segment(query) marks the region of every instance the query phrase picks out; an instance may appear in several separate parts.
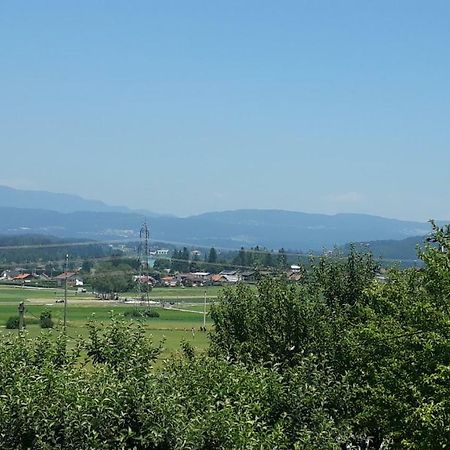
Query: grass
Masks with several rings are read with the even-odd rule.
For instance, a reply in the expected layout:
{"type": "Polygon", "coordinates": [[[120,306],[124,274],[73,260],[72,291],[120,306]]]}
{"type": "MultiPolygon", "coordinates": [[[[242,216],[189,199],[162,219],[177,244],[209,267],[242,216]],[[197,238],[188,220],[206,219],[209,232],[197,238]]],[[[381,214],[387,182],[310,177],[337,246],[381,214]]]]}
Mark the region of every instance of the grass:
{"type": "MultiPolygon", "coordinates": [[[[175,302],[203,302],[205,293],[206,292],[207,299],[216,299],[223,288],[219,286],[209,286],[207,287],[197,287],[183,288],[179,287],[167,288],[158,287],[153,289],[150,293],[149,298],[154,301],[165,300],[175,302]]],[[[51,302],[64,297],[64,290],[60,288],[33,288],[17,286],[10,286],[0,285],[0,302],[15,302],[23,300],[47,300],[51,302]]],[[[80,300],[94,300],[93,294],[88,293],[78,293],[70,288],[68,291],[68,298],[80,300]]],[[[138,298],[138,292],[129,292],[120,294],[120,298],[138,298]]]]}
{"type": "MultiPolygon", "coordinates": [[[[180,308],[186,310],[193,311],[199,313],[203,313],[204,309],[204,305],[203,304],[199,305],[193,305],[189,304],[185,305],[181,304],[179,305],[175,305],[174,308],[180,308]]],[[[207,314],[210,310],[210,304],[208,304],[207,303],[206,308],[207,314]]]]}
{"type": "MultiPolygon", "coordinates": [[[[32,288],[17,286],[0,286],[0,303],[16,303],[20,301],[33,300],[45,300],[49,302],[53,302],[57,299],[60,299],[64,297],[64,290],[59,288],[32,288]]],[[[91,294],[84,293],[80,294],[73,290],[68,290],[68,298],[75,298],[81,300],[86,299],[86,300],[94,298],[91,294]]]]}
{"type": "MultiPolygon", "coordinates": [[[[194,298],[192,292],[198,293],[200,288],[158,288],[166,293],[165,298],[170,299],[180,297],[179,291],[183,291],[183,302],[178,303],[178,307],[189,311],[181,311],[173,309],[156,308],[161,317],[145,319],[144,323],[147,331],[157,343],[164,339],[164,348],[163,357],[167,357],[172,353],[179,350],[181,341],[186,339],[198,350],[205,350],[208,344],[207,333],[199,332],[199,328],[203,325],[203,315],[197,312],[203,310],[203,306],[183,305],[194,298]],[[191,331],[194,327],[194,335],[191,331]]],[[[53,333],[60,332],[62,328],[64,304],[54,303],[56,299],[62,298],[64,294],[62,289],[34,289],[6,286],[0,286],[0,331],[7,333],[14,333],[18,330],[5,330],[4,325],[9,317],[18,315],[18,303],[24,300],[26,309],[25,317],[36,321],[44,309],[50,309],[55,326],[53,333]]],[[[67,334],[72,337],[88,335],[86,324],[89,320],[103,321],[108,322],[113,314],[122,317],[126,320],[137,320],[124,317],[123,313],[130,308],[136,307],[136,305],[126,305],[95,300],[91,294],[77,294],[73,291],[68,291],[67,334]]],[[[38,325],[32,324],[26,327],[29,335],[33,336],[43,332],[38,325]]],[[[220,288],[212,287],[209,295],[217,295],[220,288]]],[[[211,320],[207,318],[207,327],[211,329],[211,320]]]]}

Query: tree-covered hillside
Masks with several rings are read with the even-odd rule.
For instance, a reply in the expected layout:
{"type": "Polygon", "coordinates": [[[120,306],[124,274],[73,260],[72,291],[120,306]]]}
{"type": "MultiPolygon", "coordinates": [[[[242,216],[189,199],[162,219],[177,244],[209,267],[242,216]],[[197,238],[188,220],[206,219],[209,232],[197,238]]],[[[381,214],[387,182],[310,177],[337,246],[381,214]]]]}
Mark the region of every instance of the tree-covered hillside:
{"type": "Polygon", "coordinates": [[[111,249],[108,245],[96,243],[95,241],[89,241],[77,239],[64,239],[51,236],[32,234],[21,234],[19,235],[0,235],[0,264],[7,265],[13,263],[18,263],[59,261],[63,261],[66,254],[70,253],[71,258],[95,258],[107,256],[111,254],[111,249]]]}

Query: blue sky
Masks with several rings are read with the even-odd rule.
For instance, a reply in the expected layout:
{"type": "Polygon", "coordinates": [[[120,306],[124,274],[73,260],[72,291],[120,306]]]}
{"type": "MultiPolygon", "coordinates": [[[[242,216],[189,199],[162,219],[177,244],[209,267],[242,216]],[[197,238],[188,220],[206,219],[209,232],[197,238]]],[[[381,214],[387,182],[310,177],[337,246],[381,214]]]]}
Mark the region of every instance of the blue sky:
{"type": "Polygon", "coordinates": [[[245,208],[275,208],[322,213],[361,212],[408,219],[450,219],[450,1],[335,1],[255,1],[251,0],[201,1],[4,1],[0,2],[0,183],[15,187],[73,193],[111,203],[182,215],[214,210],[245,208]]]}

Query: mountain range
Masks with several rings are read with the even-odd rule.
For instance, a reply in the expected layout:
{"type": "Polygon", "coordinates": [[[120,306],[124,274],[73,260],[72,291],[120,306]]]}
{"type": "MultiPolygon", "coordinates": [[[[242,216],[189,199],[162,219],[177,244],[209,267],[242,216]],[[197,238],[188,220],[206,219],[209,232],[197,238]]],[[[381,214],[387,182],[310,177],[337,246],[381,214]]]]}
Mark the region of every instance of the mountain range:
{"type": "Polygon", "coordinates": [[[77,195],[71,194],[56,193],[43,191],[22,190],[0,185],[0,206],[7,207],[50,210],[64,213],[68,213],[80,211],[101,212],[140,213],[152,218],[160,215],[150,211],[144,210],[135,211],[125,206],[112,206],[98,200],[92,200],[83,198],[77,195]]]}
{"type": "Polygon", "coordinates": [[[377,216],[361,214],[341,214],[331,215],[279,210],[262,210],[252,209],[206,213],[183,218],[171,216],[165,216],[145,211],[137,211],[124,207],[114,207],[99,201],[84,199],[78,196],[37,191],[26,191],[0,186],[0,233],[14,234],[21,233],[40,233],[63,237],[103,240],[138,239],[141,226],[146,216],[153,241],[187,244],[194,246],[212,246],[228,248],[248,247],[258,245],[276,249],[281,248],[306,251],[311,250],[318,250],[348,243],[381,240],[398,240],[427,234],[431,228],[426,223],[385,218],[377,216]]]}

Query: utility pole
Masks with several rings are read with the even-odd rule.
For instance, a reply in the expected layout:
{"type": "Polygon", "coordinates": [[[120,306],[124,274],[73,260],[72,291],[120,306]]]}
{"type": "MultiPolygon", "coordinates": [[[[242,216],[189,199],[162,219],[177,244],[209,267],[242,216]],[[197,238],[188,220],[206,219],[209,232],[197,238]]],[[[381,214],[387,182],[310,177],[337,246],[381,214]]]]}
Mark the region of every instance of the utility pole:
{"type": "Polygon", "coordinates": [[[206,300],[207,296],[206,298],[207,292],[205,288],[204,295],[204,309],[203,322],[203,326],[206,331],[206,300]]]}
{"type": "Polygon", "coordinates": [[[18,327],[20,335],[23,330],[24,326],[24,316],[25,308],[24,303],[22,300],[19,304],[18,308],[19,316],[19,323],[18,327]]]}
{"type": "Polygon", "coordinates": [[[64,311],[63,326],[63,330],[64,334],[66,333],[67,315],[67,276],[68,264],[69,256],[70,255],[66,254],[65,263],[65,268],[64,287],[64,311]]]}

